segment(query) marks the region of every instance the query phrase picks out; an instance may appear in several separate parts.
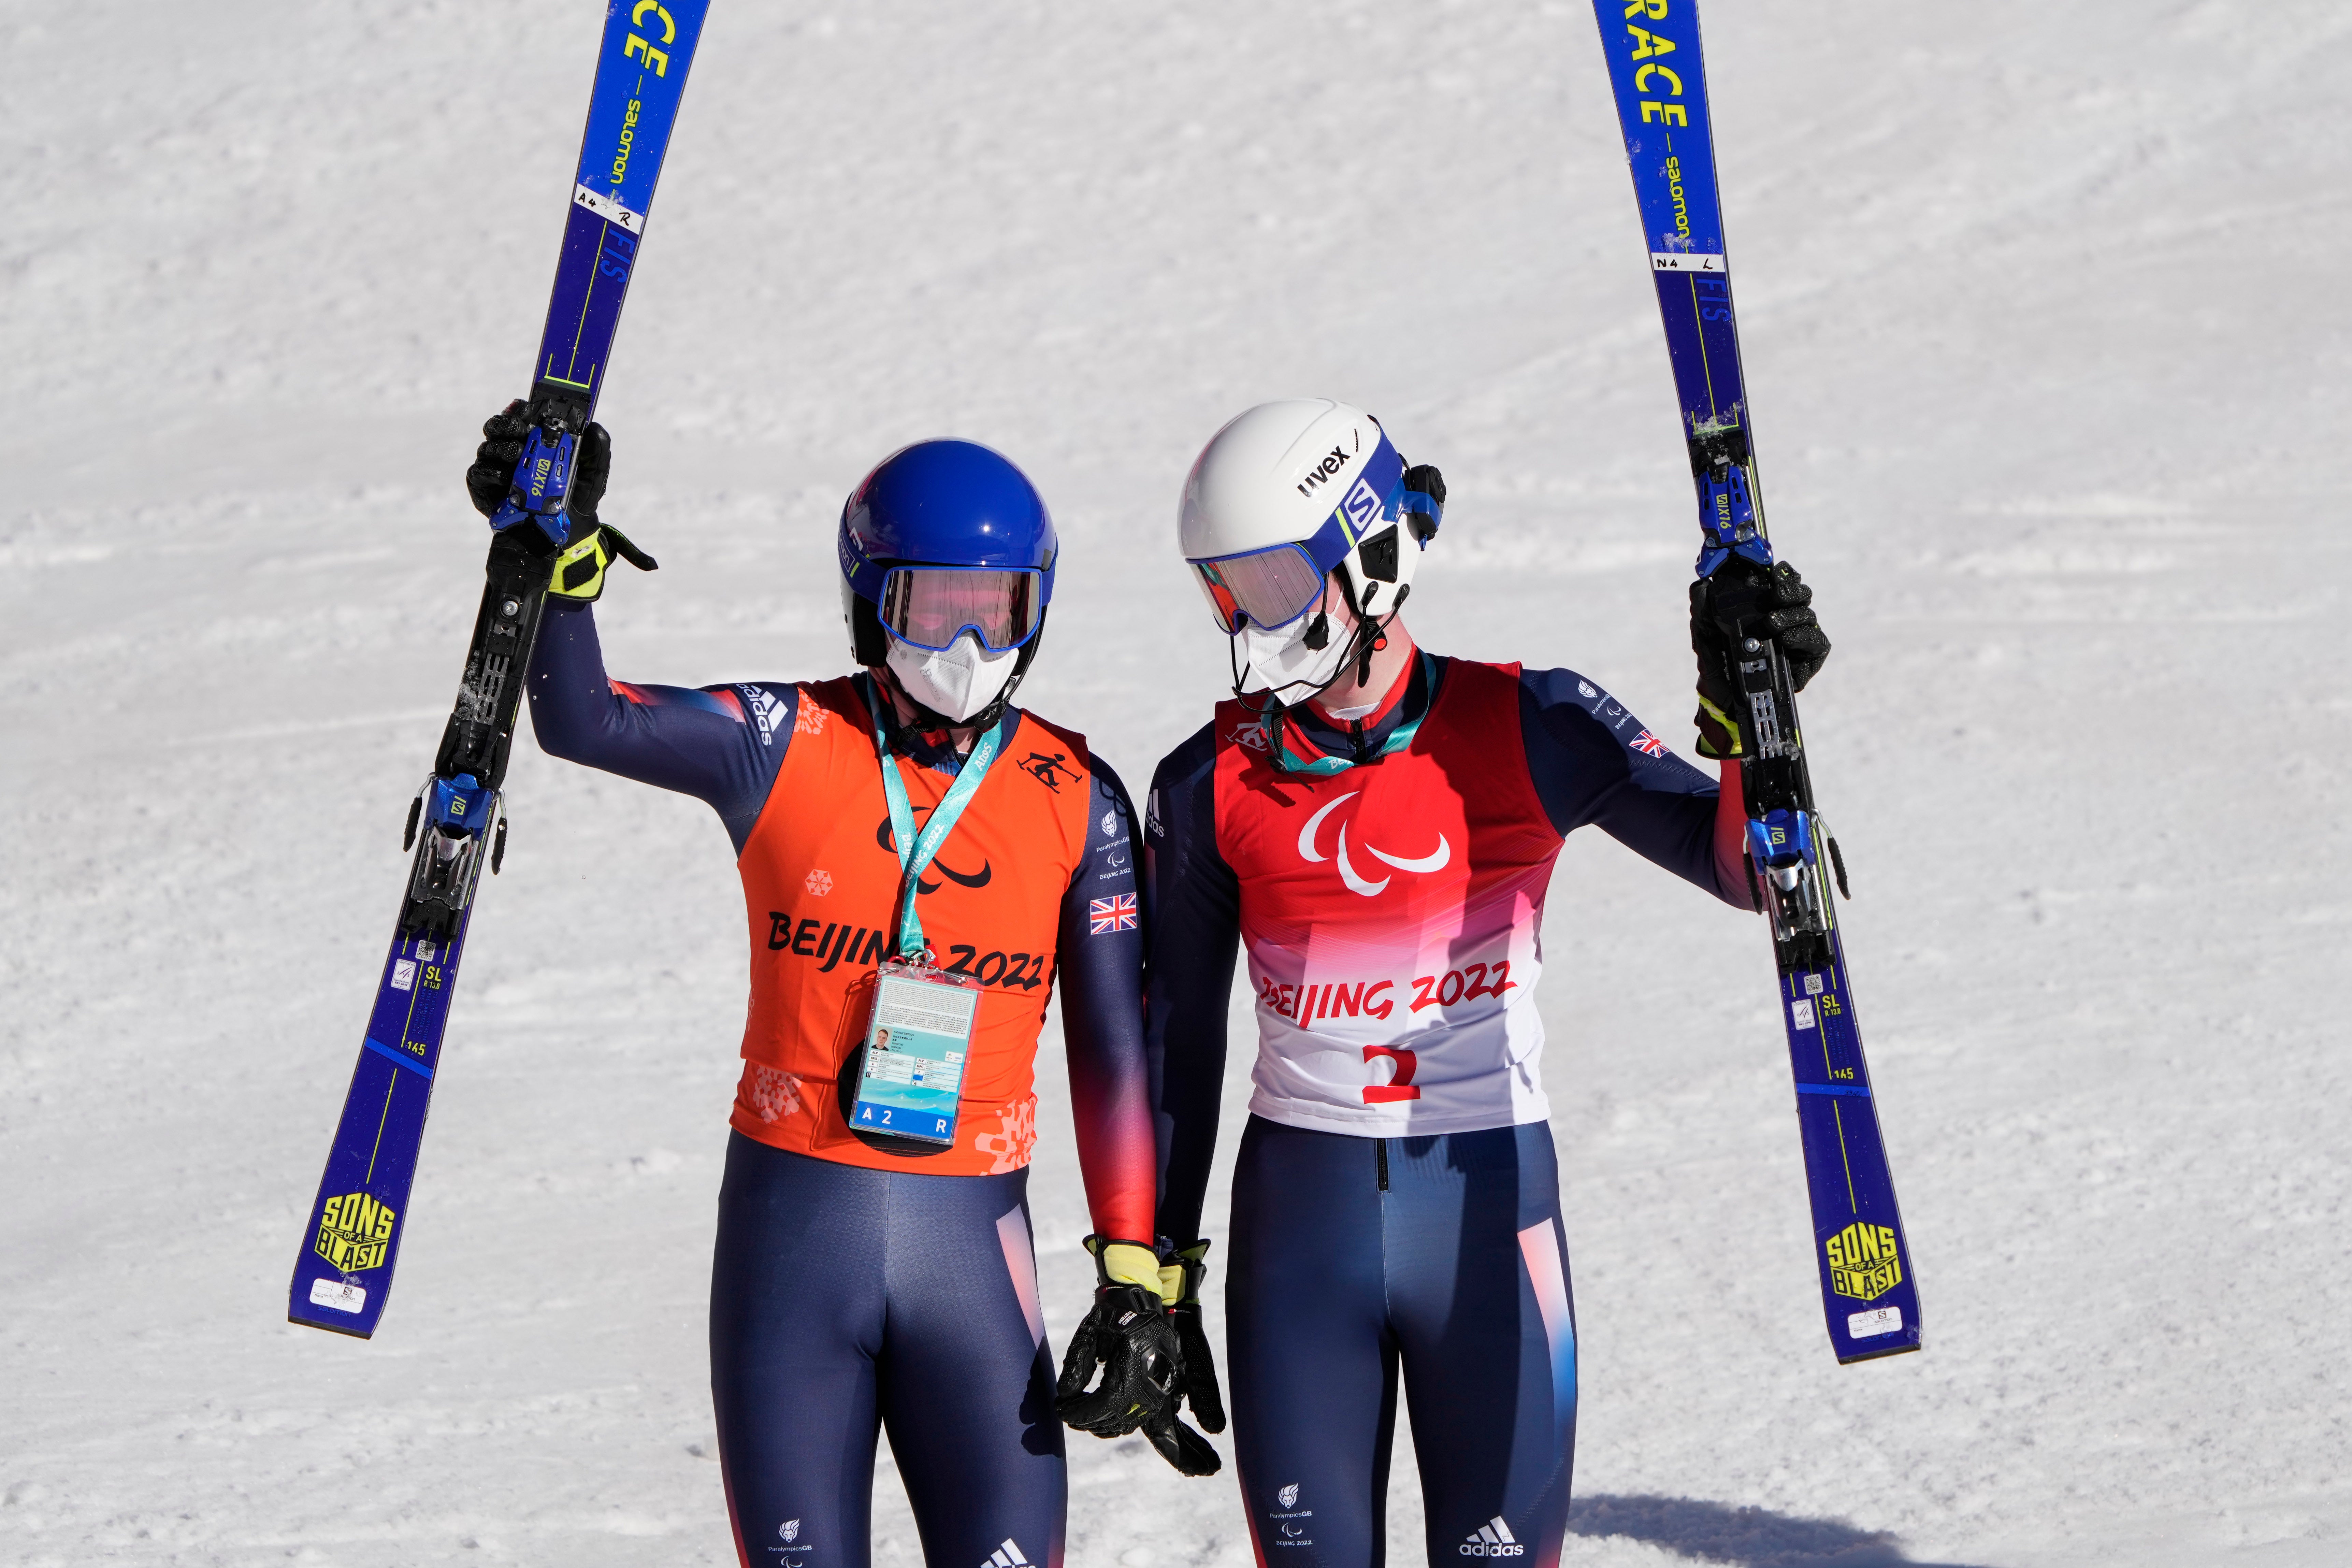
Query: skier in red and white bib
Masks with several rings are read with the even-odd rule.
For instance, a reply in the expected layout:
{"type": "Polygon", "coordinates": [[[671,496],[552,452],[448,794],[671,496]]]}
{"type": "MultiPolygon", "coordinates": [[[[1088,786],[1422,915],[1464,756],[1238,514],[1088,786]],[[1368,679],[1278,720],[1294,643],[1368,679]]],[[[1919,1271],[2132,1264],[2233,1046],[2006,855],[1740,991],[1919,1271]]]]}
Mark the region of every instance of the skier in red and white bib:
{"type": "MultiPolygon", "coordinates": [[[[1360,1568],[1381,1560],[1381,1511],[1399,1373],[1409,1391],[1432,1557],[1507,1556],[1556,1563],[1566,1528],[1576,1398],[1573,1316],[1535,1005],[1543,907],[1564,835],[1590,824],[1738,909],[1750,909],[1735,725],[1725,722],[1721,678],[1702,673],[1702,752],[1722,759],[1719,783],[1682,761],[1597,684],[1575,673],[1451,659],[1418,649],[1398,616],[1445,499],[1436,469],[1408,468],[1375,419],[1345,405],[1298,400],[1252,408],[1213,437],[1188,478],[1180,515],[1184,553],[1232,646],[1236,699],[1160,764],[1147,808],[1148,1039],[1161,1177],[1158,1215],[1174,1237],[1195,1237],[1216,1133],[1233,961],[1244,950],[1258,1028],[1249,1117],[1235,1171],[1227,1305],[1238,1468],[1259,1561],[1360,1568]]],[[[1828,652],[1796,574],[1784,569],[1727,589],[1761,599],[1801,685],[1828,652]]],[[[1196,1306],[1205,1244],[1178,1240],[1192,1288],[1180,1315],[1195,1410],[1213,1429],[1223,1415],[1196,1306]]],[[[1703,672],[1720,668],[1717,605],[1693,602],[1703,672]]]]}

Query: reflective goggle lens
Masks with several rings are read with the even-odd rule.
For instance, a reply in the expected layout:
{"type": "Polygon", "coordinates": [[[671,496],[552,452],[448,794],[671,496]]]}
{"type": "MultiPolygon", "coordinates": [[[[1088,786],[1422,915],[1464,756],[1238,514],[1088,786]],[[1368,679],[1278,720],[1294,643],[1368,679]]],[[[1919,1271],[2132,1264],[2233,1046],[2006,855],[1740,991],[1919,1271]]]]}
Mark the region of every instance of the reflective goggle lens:
{"type": "Polygon", "coordinates": [[[1293,542],[1250,553],[1191,563],[1223,630],[1232,635],[1247,624],[1270,628],[1288,624],[1312,607],[1321,597],[1324,574],[1302,546],[1293,542]]]}
{"type": "Polygon", "coordinates": [[[1212,605],[1213,613],[1222,629],[1231,636],[1239,627],[1239,610],[1232,593],[1216,574],[1214,567],[1197,563],[1188,563],[1192,568],[1196,581],[1212,605]]]}
{"type": "Polygon", "coordinates": [[[902,642],[930,651],[944,650],[969,629],[988,651],[1000,652],[1023,645],[1035,631],[1043,614],[1043,575],[1036,571],[931,567],[893,567],[885,577],[879,613],[880,621],[902,642]]]}

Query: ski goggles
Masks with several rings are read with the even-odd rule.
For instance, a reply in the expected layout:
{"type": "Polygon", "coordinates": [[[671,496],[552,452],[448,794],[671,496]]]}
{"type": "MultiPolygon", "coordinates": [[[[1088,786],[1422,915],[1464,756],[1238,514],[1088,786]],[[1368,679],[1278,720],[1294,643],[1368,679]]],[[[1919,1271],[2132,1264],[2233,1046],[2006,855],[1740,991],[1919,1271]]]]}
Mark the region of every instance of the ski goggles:
{"type": "Polygon", "coordinates": [[[1187,561],[1222,629],[1231,637],[1250,625],[1272,630],[1294,622],[1320,604],[1324,581],[1382,521],[1395,521],[1405,498],[1402,461],[1383,433],[1364,468],[1316,531],[1306,539],[1244,552],[1187,561]]]}
{"type": "Polygon", "coordinates": [[[885,575],[878,605],[879,620],[898,641],[927,651],[944,651],[967,631],[972,633],[984,649],[1000,653],[1024,645],[1036,633],[1045,609],[1044,573],[1034,569],[998,569],[903,565],[891,567],[885,575]]]}
{"type": "MultiPolygon", "coordinates": [[[[1236,555],[1188,563],[1222,629],[1233,636],[1248,625],[1273,629],[1295,621],[1320,602],[1328,566],[1320,565],[1308,542],[1295,542],[1236,555]]],[[[1329,564],[1335,567],[1348,552],[1343,546],[1329,564]]]]}

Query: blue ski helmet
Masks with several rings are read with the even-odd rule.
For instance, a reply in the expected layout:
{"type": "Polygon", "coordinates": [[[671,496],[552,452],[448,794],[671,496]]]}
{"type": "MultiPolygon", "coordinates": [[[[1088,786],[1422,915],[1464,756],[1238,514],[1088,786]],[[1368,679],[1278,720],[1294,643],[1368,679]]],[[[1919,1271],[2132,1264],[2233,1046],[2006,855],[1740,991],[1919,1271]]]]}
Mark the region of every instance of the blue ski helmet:
{"type": "MultiPolygon", "coordinates": [[[[984,446],[962,440],[939,439],[910,444],[887,457],[854,489],[843,508],[837,539],[845,611],[851,630],[853,656],[860,665],[878,666],[887,658],[889,634],[882,624],[880,609],[892,567],[919,566],[1024,571],[1038,574],[1037,621],[1051,595],[1059,543],[1049,511],[1029,479],[1005,457],[984,446]]],[[[1040,637],[1034,628],[1021,647],[1024,672],[1040,637]]]]}

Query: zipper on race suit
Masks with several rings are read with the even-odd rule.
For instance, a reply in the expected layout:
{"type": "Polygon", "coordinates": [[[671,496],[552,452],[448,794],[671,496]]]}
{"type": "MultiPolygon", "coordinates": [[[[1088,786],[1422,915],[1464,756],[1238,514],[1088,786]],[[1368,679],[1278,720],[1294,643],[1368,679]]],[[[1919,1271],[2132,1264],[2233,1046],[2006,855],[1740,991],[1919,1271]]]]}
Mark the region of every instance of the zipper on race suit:
{"type": "Polygon", "coordinates": [[[1382,1192],[1388,1191],[1390,1186],[1388,1155],[1385,1138],[1375,1139],[1378,1179],[1378,1189],[1382,1192]]]}

